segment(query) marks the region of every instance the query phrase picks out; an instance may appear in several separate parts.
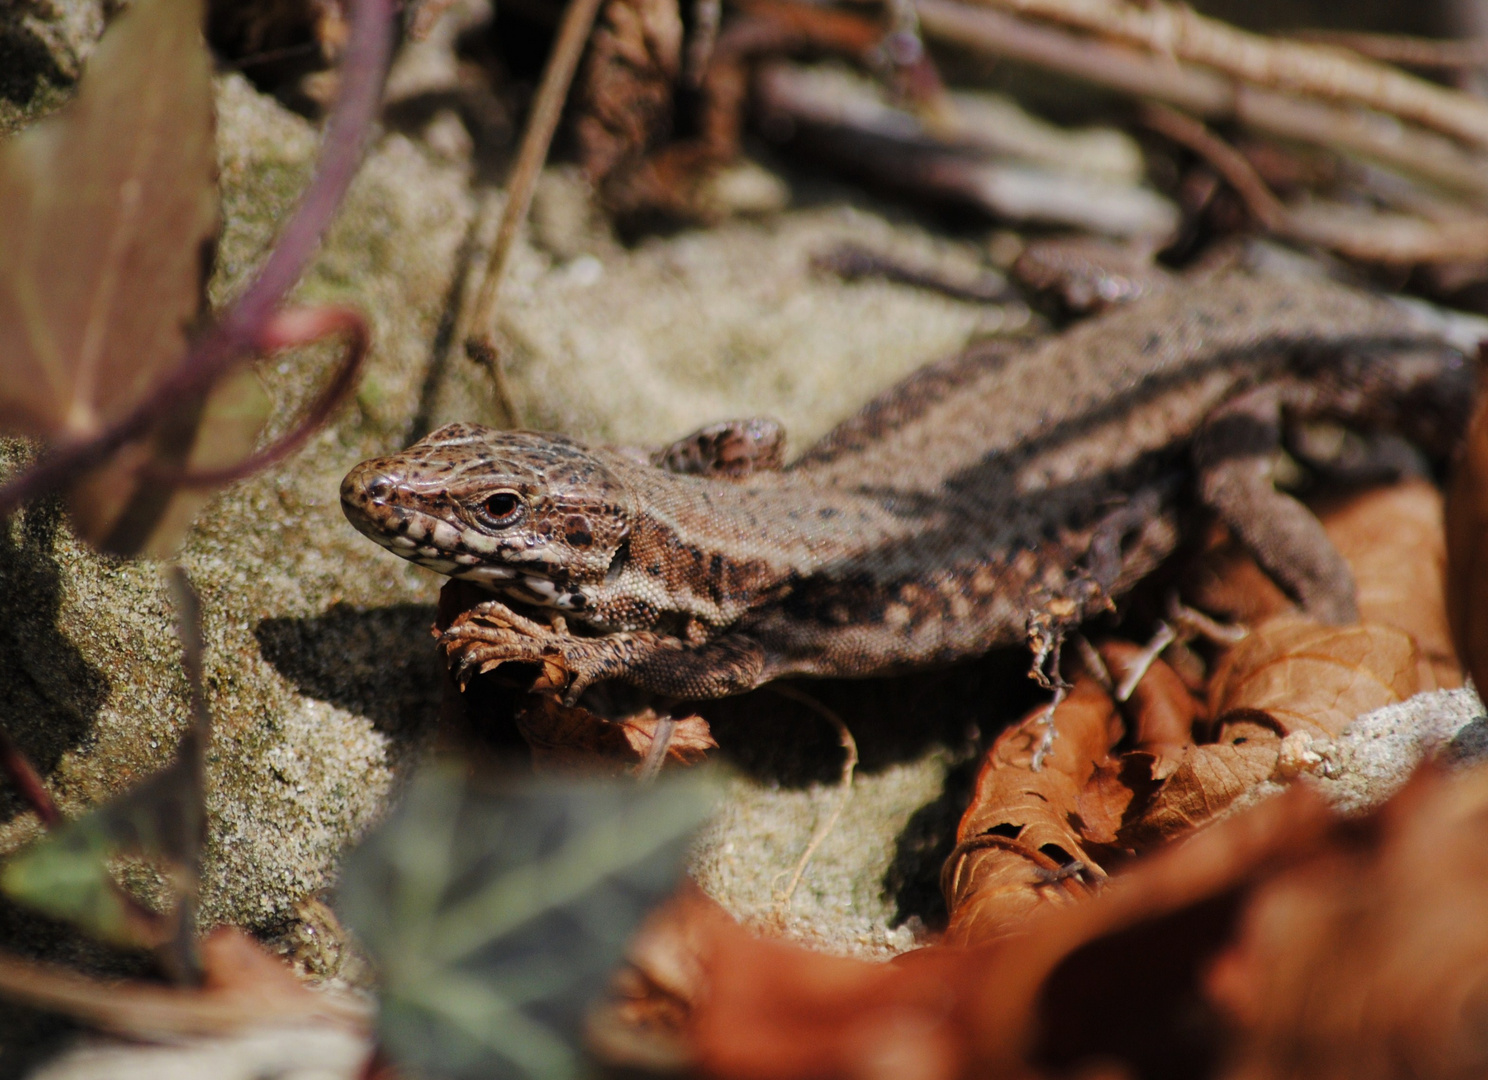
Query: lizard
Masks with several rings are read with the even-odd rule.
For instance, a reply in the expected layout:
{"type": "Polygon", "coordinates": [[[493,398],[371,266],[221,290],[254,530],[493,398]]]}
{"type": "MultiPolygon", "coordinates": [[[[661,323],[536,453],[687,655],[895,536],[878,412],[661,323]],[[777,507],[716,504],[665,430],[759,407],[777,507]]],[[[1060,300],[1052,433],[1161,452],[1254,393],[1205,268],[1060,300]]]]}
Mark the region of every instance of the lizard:
{"type": "Polygon", "coordinates": [[[1336,624],[1356,619],[1352,574],[1306,506],[1274,486],[1271,470],[1290,424],[1319,416],[1403,435],[1441,459],[1465,428],[1475,381],[1474,366],[1431,319],[1405,303],[1317,277],[1266,275],[1235,266],[1174,284],[1033,343],[986,343],[928,365],[876,399],[785,466],[780,426],[761,419],[713,425],[646,459],[561,436],[459,423],[440,428],[400,453],[364,461],[340,487],[343,510],[357,529],[396,554],[494,593],[444,630],[440,645],[462,679],[510,662],[549,665],[546,685],[572,704],[588,685],[614,678],[666,697],[688,700],[733,695],[786,675],[859,677],[946,664],[998,647],[1029,643],[1040,681],[1066,633],[1115,602],[1175,550],[1197,510],[1216,514],[1311,616],[1336,624]]]}

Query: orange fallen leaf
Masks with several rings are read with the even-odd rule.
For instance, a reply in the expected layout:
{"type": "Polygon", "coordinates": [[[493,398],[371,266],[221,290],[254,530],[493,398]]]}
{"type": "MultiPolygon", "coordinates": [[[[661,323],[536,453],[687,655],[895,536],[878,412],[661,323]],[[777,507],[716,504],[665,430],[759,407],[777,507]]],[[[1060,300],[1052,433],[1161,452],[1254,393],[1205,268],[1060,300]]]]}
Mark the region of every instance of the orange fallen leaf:
{"type": "Polygon", "coordinates": [[[736,924],[711,924],[700,945],[707,990],[695,998],[686,1028],[698,1074],[723,1080],[781,1080],[894,1076],[948,1080],[952,1077],[1034,1077],[1048,1075],[1198,1075],[1219,1056],[1223,1032],[1201,995],[1206,963],[1229,942],[1249,885],[1315,853],[1328,836],[1332,816],[1317,795],[1299,788],[1143,861],[1094,897],[1071,907],[1046,907],[1032,919],[1028,932],[969,949],[929,946],[884,965],[826,956],[796,946],[758,939],[736,924]]]}
{"type": "Polygon", "coordinates": [[[1169,841],[1203,824],[1276,771],[1282,738],[1265,715],[1239,709],[1228,716],[1215,741],[1192,747],[1139,813],[1119,830],[1116,838],[1123,845],[1140,851],[1169,841]]]}
{"type": "Polygon", "coordinates": [[[1418,651],[1414,639],[1404,630],[1375,623],[1340,627],[1323,625],[1296,615],[1280,615],[1262,624],[1223,657],[1210,686],[1211,713],[1220,719],[1228,710],[1253,709],[1269,713],[1284,736],[1298,731],[1333,738],[1362,713],[1404,700],[1419,690],[1418,651]]]}
{"type": "Polygon", "coordinates": [[[945,939],[954,945],[988,941],[1022,926],[1030,912],[1046,905],[1069,903],[1089,894],[1087,876],[1104,877],[1104,872],[1086,849],[1080,830],[1080,795],[1125,728],[1110,696],[1093,678],[1082,676],[1051,716],[1043,705],[998,738],[984,760],[971,802],[958,827],[956,848],[945,865],[941,881],[951,915],[945,939]],[[1038,769],[1032,767],[1052,723],[1053,737],[1038,769]]]}
{"type": "MultiPolygon", "coordinates": [[[[516,715],[517,726],[532,748],[534,766],[538,771],[577,770],[599,774],[617,774],[641,765],[647,758],[664,718],[650,708],[618,720],[608,720],[581,706],[566,706],[548,694],[531,695],[516,715]]],[[[673,720],[663,765],[696,765],[717,745],[706,722],[701,716],[693,715],[673,720]]]]}
{"type": "MultiPolygon", "coordinates": [[[[1413,635],[1421,652],[1421,689],[1449,688],[1461,685],[1463,665],[1454,646],[1447,611],[1446,569],[1447,550],[1441,493],[1426,480],[1412,479],[1318,502],[1314,507],[1329,537],[1354,573],[1360,621],[1394,626],[1413,635]]],[[[1188,602],[1218,618],[1251,626],[1296,609],[1290,598],[1259,568],[1252,556],[1221,527],[1216,527],[1205,551],[1187,573],[1183,591],[1188,602]]]]}
{"type": "Polygon", "coordinates": [[[1338,828],[1331,844],[1313,858],[1261,883],[1248,903],[1237,938],[1209,971],[1205,986],[1234,1029],[1227,1077],[1359,1080],[1405,1076],[1431,1078],[1483,1076],[1488,1069],[1488,863],[1488,769],[1481,767],[1452,776],[1420,775],[1364,828],[1338,828]]]}
{"type": "MultiPolygon", "coordinates": [[[[1149,753],[1165,761],[1176,762],[1194,742],[1195,726],[1206,718],[1205,704],[1195,697],[1172,667],[1159,658],[1150,663],[1123,706],[1132,731],[1131,748],[1149,753]]],[[[1129,641],[1113,639],[1099,644],[1098,651],[1116,683],[1122,682],[1144,650],[1129,641]]]]}
{"type": "Polygon", "coordinates": [[[650,914],[629,943],[625,962],[615,974],[607,1002],[591,1018],[587,1028],[589,1046],[609,1066],[678,1070],[693,1063],[685,1037],[687,1021],[696,1003],[709,991],[705,964],[714,937],[735,927],[732,917],[688,877],[673,897],[650,914]]]}
{"type": "Polygon", "coordinates": [[[1453,643],[1446,607],[1446,548],[1442,495],[1434,485],[1420,478],[1376,488],[1316,508],[1330,539],[1354,571],[1360,620],[1397,627],[1413,635],[1422,654],[1422,689],[1453,688],[1462,685],[1462,665],[1453,643]]]}
{"type": "MultiPolygon", "coordinates": [[[[1175,772],[1193,748],[1195,726],[1205,718],[1205,707],[1189,690],[1183,680],[1163,659],[1152,659],[1122,706],[1130,733],[1127,751],[1100,764],[1076,801],[1082,836],[1091,843],[1129,848],[1130,844],[1119,835],[1127,819],[1140,813],[1165,780],[1175,772]]],[[[1128,641],[1112,639],[1099,644],[1098,651],[1113,679],[1120,684],[1127,679],[1134,665],[1143,661],[1144,649],[1128,641]]]]}

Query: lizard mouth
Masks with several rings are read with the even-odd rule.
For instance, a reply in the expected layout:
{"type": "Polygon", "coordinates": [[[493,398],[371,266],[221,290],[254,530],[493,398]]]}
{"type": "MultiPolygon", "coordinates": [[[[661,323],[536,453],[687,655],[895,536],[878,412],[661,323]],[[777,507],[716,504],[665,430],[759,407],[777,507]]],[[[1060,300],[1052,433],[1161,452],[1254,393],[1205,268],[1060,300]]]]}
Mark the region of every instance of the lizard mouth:
{"type": "Polygon", "coordinates": [[[367,537],[398,556],[440,574],[477,584],[507,599],[523,604],[577,614],[587,612],[593,600],[579,587],[559,582],[550,565],[538,557],[512,565],[494,561],[501,544],[494,538],[452,522],[442,516],[408,504],[396,482],[378,470],[366,470],[365,463],[346,476],[341,488],[342,509],[351,524],[367,537]]]}

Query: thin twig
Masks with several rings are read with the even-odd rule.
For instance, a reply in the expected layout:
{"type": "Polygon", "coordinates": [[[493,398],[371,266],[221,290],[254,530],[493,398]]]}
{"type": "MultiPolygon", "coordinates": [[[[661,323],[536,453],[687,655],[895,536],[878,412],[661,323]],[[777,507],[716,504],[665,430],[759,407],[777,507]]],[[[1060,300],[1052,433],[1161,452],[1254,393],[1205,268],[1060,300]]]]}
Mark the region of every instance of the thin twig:
{"type": "Polygon", "coordinates": [[[851,796],[854,773],[860,759],[855,740],[845,723],[838,714],[814,698],[787,685],[773,684],[768,688],[778,695],[805,705],[834,726],[845,754],[839,777],[840,796],[830,814],[818,825],[792,871],[789,883],[784,890],[776,895],[776,920],[784,921],[795,892],[811,860],[827,837],[835,828],[851,796]]]}
{"type": "Polygon", "coordinates": [[[722,0],[694,0],[692,36],[686,52],[685,74],[688,84],[694,87],[700,87],[708,68],[717,39],[722,13],[722,0]]]}
{"type": "Polygon", "coordinates": [[[676,729],[677,721],[668,711],[660,716],[652,735],[652,740],[641,766],[636,775],[639,783],[648,784],[655,780],[665,762],[668,750],[676,729]]]}
{"type": "Polygon", "coordinates": [[[812,269],[833,274],[848,282],[874,278],[920,288],[962,301],[989,304],[1017,300],[1019,295],[1000,274],[985,273],[972,280],[957,281],[935,269],[908,265],[902,261],[853,243],[844,243],[811,258],[812,269]]]}
{"type": "Polygon", "coordinates": [[[1140,4],[1102,0],[978,0],[1021,15],[1050,20],[1143,47],[1154,55],[1205,66],[1254,85],[1373,108],[1443,132],[1480,147],[1488,147],[1488,103],[1358,56],[1293,40],[1267,38],[1202,15],[1185,6],[1153,0],[1140,4]]]}
{"type": "Polygon", "coordinates": [[[63,485],[77,475],[104,462],[122,445],[142,438],[181,401],[199,397],[256,349],[273,312],[306,268],[358,168],[379,103],[392,40],[391,0],[349,0],[352,28],[341,70],[340,93],[327,125],[315,174],[258,275],[217,323],[196,341],[178,366],[158,382],[128,414],[89,440],[49,448],[33,466],[0,488],[0,518],[7,516],[21,503],[63,485]]]}
{"type": "Polygon", "coordinates": [[[1488,201],[1488,158],[1467,151],[1448,138],[1402,124],[1393,117],[1241,84],[1204,68],[1097,39],[995,10],[950,0],[916,0],[924,32],[988,55],[1017,59],[1140,98],[1160,101],[1209,120],[1234,118],[1258,133],[1311,143],[1370,160],[1481,201],[1488,201]]]}
{"type": "Polygon", "coordinates": [[[1261,224],[1272,232],[1298,242],[1328,248],[1355,260],[1404,265],[1419,263],[1459,261],[1488,257],[1488,218],[1465,214],[1458,220],[1437,222],[1402,214],[1386,213],[1317,200],[1294,209],[1283,206],[1243,156],[1207,129],[1202,123],[1160,106],[1149,106],[1144,118],[1150,126],[1202,156],[1232,185],[1261,224]]]}
{"type": "Polygon", "coordinates": [[[494,336],[495,311],[505,270],[517,233],[527,216],[538,179],[601,0],[570,0],[548,59],[507,190],[506,201],[470,319],[469,331],[464,344],[468,357],[491,370],[500,402],[511,422],[517,422],[517,414],[506,382],[494,336]]]}
{"type": "Polygon", "coordinates": [[[1126,671],[1121,683],[1116,687],[1114,697],[1119,702],[1126,702],[1164,650],[1178,638],[1172,626],[1165,622],[1160,622],[1158,630],[1150,641],[1125,665],[1126,671]]]}
{"type": "Polygon", "coordinates": [[[1244,155],[1214,134],[1201,122],[1165,106],[1153,104],[1143,110],[1142,118],[1146,125],[1199,155],[1209,163],[1240,196],[1253,216],[1269,231],[1284,233],[1289,231],[1290,220],[1287,209],[1269,188],[1244,155]]]}
{"type": "Polygon", "coordinates": [[[1168,597],[1169,620],[1180,630],[1180,637],[1202,636],[1212,643],[1226,647],[1232,646],[1249,636],[1250,630],[1242,625],[1222,623],[1208,615],[1183,603],[1175,592],[1168,597]]]}
{"type": "Polygon", "coordinates": [[[62,818],[40,775],[24,752],[14,741],[4,728],[0,726],[0,766],[45,828],[51,828],[61,823],[62,818]]]}
{"type": "Polygon", "coordinates": [[[1072,636],[1079,659],[1089,675],[1095,679],[1106,692],[1114,692],[1115,681],[1104,659],[1084,634],[1077,633],[1072,636]]]}
{"type": "Polygon", "coordinates": [[[1288,36],[1310,43],[1343,48],[1377,61],[1421,68],[1453,70],[1488,66],[1488,38],[1445,40],[1402,35],[1316,29],[1289,32],[1288,36]]]}
{"type": "Polygon", "coordinates": [[[1068,693],[1070,685],[1062,680],[1053,686],[1053,697],[1043,714],[1044,732],[1033,752],[1030,764],[1031,772],[1041,772],[1042,765],[1048,754],[1053,748],[1057,733],[1055,722],[1056,709],[1061,705],[1068,693]]]}

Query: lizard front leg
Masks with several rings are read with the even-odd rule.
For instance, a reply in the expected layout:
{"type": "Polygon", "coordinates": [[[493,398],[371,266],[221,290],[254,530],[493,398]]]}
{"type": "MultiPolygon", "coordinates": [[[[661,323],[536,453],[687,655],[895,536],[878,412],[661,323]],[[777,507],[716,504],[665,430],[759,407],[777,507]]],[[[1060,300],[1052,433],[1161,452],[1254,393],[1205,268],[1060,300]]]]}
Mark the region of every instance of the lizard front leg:
{"type": "Polygon", "coordinates": [[[529,619],[493,599],[461,613],[440,636],[439,646],[462,685],[471,677],[510,663],[538,665],[540,674],[534,688],[558,691],[566,704],[574,704],[587,686],[608,679],[618,679],[663,696],[692,700],[727,696],[751,689],[763,682],[765,661],[763,649],[749,637],[735,634],[695,643],[650,630],[624,631],[589,637],[529,619]]]}
{"type": "Polygon", "coordinates": [[[1305,612],[1327,623],[1342,624],[1358,621],[1353,575],[1312,512],[1299,501],[1274,488],[1274,458],[1281,444],[1283,398],[1280,387],[1268,386],[1254,389],[1224,404],[1211,415],[1197,437],[1193,449],[1201,499],[1216,512],[1270,575],[1299,600],[1305,612]]]}

